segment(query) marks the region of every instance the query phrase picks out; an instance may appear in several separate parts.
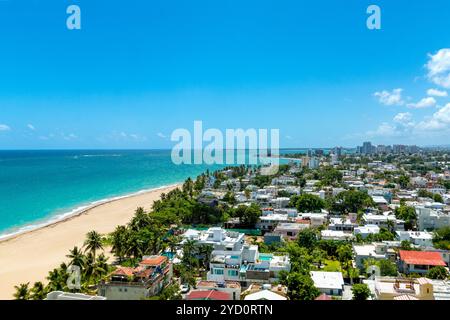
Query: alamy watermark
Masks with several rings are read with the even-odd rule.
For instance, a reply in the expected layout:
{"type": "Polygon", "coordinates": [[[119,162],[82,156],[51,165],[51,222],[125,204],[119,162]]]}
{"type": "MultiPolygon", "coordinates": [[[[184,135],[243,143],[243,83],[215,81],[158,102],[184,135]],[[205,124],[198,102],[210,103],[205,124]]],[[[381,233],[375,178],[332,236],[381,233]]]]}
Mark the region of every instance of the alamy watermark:
{"type": "Polygon", "coordinates": [[[178,165],[183,164],[204,164],[211,165],[215,164],[224,165],[263,165],[261,173],[267,175],[275,174],[278,170],[279,160],[279,129],[256,129],[252,128],[248,129],[226,129],[225,134],[220,130],[215,128],[211,128],[204,130],[202,121],[194,121],[193,133],[186,129],[180,128],[173,131],[171,135],[171,141],[178,143],[172,148],[171,156],[173,163],[178,165]]]}

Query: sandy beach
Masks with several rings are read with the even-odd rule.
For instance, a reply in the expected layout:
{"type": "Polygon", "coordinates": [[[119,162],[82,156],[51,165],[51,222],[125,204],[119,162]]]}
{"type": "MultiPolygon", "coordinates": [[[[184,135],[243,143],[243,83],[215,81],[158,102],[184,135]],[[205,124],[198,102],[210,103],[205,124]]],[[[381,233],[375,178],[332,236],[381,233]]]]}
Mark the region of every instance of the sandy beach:
{"type": "Polygon", "coordinates": [[[50,225],[18,235],[0,242],[0,299],[12,299],[15,284],[30,282],[30,287],[36,281],[46,282],[45,278],[50,270],[60,265],[60,263],[67,260],[66,255],[74,246],[82,247],[87,232],[94,230],[103,234],[113,231],[117,225],[127,224],[138,206],[150,209],[154,201],[159,199],[161,193],[170,191],[178,186],[171,186],[142,193],[96,205],[85,210],[76,215],[50,225]]]}

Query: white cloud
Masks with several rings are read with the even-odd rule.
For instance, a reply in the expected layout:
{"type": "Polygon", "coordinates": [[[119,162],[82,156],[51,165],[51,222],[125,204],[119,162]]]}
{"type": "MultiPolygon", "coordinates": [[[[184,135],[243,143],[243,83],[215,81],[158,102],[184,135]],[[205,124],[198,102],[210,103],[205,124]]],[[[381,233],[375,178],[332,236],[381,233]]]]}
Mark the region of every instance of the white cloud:
{"type": "Polygon", "coordinates": [[[292,136],[288,135],[286,135],[285,138],[289,140],[292,140],[293,139],[292,136]]]}
{"type": "Polygon", "coordinates": [[[429,54],[429,60],[425,67],[428,69],[428,78],[434,83],[445,88],[450,88],[450,48],[442,48],[437,53],[433,54],[429,54]]]}
{"type": "Polygon", "coordinates": [[[4,124],[0,124],[0,131],[10,131],[11,129],[8,125],[4,124]]]}
{"type": "Polygon", "coordinates": [[[403,124],[408,124],[412,120],[412,116],[411,113],[407,112],[403,113],[399,113],[395,116],[393,120],[398,123],[403,124]]]}
{"type": "Polygon", "coordinates": [[[448,104],[440,109],[436,112],[430,117],[429,118],[422,121],[417,125],[417,129],[420,130],[426,131],[433,130],[439,130],[444,129],[449,127],[450,123],[450,103],[448,103],[448,104]]]}
{"type": "Polygon", "coordinates": [[[158,135],[157,136],[163,139],[167,138],[167,136],[160,132],[156,134],[158,135]]]}
{"type": "Polygon", "coordinates": [[[403,105],[404,103],[402,96],[402,93],[403,89],[399,88],[395,89],[394,89],[390,92],[386,90],[384,90],[380,92],[375,92],[373,96],[378,97],[380,103],[390,106],[393,105],[403,105]]]}
{"type": "Polygon", "coordinates": [[[390,124],[386,122],[383,123],[379,125],[379,126],[376,130],[372,131],[367,131],[366,135],[370,137],[380,137],[378,136],[385,137],[390,137],[398,135],[398,133],[395,127],[390,124]]]}
{"type": "Polygon", "coordinates": [[[28,124],[27,126],[29,129],[34,131],[35,129],[35,128],[32,124],[28,124]]]}
{"type": "Polygon", "coordinates": [[[432,107],[436,105],[436,101],[435,98],[431,97],[427,97],[422,99],[419,101],[420,102],[407,104],[407,107],[413,108],[417,109],[424,108],[432,107]]]}
{"type": "Polygon", "coordinates": [[[436,89],[430,89],[428,90],[427,91],[427,95],[431,96],[442,97],[447,97],[448,95],[447,91],[441,90],[443,91],[436,89]]]}

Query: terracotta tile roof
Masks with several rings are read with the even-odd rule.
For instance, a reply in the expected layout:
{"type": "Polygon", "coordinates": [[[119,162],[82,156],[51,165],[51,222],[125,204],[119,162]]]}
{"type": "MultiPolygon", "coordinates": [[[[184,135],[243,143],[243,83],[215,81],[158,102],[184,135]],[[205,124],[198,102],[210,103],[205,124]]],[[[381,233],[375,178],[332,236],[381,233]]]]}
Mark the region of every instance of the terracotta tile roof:
{"type": "Polygon", "coordinates": [[[229,293],[213,290],[198,290],[196,291],[192,291],[188,294],[187,299],[188,300],[231,300],[231,297],[229,293]]]}
{"type": "Polygon", "coordinates": [[[439,252],[421,251],[413,251],[399,250],[400,257],[400,261],[401,260],[408,264],[420,265],[439,266],[446,266],[446,265],[439,252]]]}
{"type": "Polygon", "coordinates": [[[134,268],[128,267],[119,267],[111,274],[119,276],[121,275],[124,276],[132,276],[135,270],[134,268]]]}
{"type": "Polygon", "coordinates": [[[163,256],[153,256],[141,261],[140,264],[143,265],[153,266],[157,266],[166,261],[167,259],[167,257],[163,256]]]}

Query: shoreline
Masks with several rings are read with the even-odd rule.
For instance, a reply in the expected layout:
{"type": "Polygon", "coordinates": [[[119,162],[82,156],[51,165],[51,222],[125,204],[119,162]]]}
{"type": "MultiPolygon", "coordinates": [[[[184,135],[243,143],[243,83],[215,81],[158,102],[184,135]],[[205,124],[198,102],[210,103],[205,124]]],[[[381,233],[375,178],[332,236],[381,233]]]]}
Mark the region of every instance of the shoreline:
{"type": "Polygon", "coordinates": [[[85,205],[80,205],[75,208],[64,213],[54,215],[46,219],[44,219],[15,228],[9,229],[13,232],[8,232],[7,228],[4,232],[0,233],[0,244],[25,234],[63,222],[79,216],[99,206],[124,199],[164,189],[180,186],[183,182],[178,182],[171,184],[158,187],[140,190],[136,192],[130,193],[120,196],[116,196],[99,200],[93,201],[85,205]]]}
{"type": "Polygon", "coordinates": [[[50,222],[45,225],[13,235],[0,240],[0,287],[0,299],[12,299],[15,285],[30,282],[30,287],[37,281],[47,282],[45,278],[52,269],[67,261],[66,254],[75,246],[82,247],[86,233],[92,230],[105,234],[113,231],[117,225],[123,225],[129,222],[137,207],[143,207],[149,211],[154,201],[160,199],[161,193],[166,193],[180,186],[180,182],[167,186],[163,186],[109,199],[101,200],[97,203],[93,203],[80,211],[56,221],[50,222]]]}

